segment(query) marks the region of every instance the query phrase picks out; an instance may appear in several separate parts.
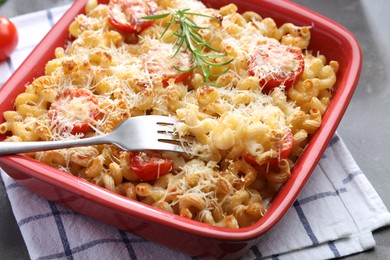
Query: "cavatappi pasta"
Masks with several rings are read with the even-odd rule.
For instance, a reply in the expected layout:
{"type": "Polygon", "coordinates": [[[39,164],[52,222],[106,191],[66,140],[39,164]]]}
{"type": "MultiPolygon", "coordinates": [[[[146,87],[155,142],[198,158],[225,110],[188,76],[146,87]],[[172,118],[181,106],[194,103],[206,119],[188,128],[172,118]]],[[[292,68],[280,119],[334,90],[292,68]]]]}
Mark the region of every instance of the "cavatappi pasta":
{"type": "Polygon", "coordinates": [[[233,3],[216,10],[207,7],[195,0],[164,0],[146,1],[156,14],[189,8],[193,12],[207,16],[189,16],[200,28],[197,33],[213,48],[202,51],[211,54],[218,53],[210,62],[231,61],[222,66],[210,66],[211,76],[206,77],[199,66],[190,72],[182,72],[192,65],[191,53],[184,49],[175,54],[175,23],[167,29],[169,17],[161,18],[131,32],[127,32],[113,23],[113,11],[108,5],[98,4],[96,0],[90,0],[86,6],[85,13],[76,17],[68,29],[72,39],[66,47],[56,49],[55,58],[47,63],[44,75],[33,80],[15,100],[15,111],[4,112],[5,121],[0,126],[0,134],[6,134],[8,142],[75,139],[98,135],[111,131],[126,118],[149,114],[173,116],[181,120],[176,126],[177,133],[182,136],[190,135],[196,139],[187,149],[187,154],[160,152],[161,157],[172,162],[169,172],[155,180],[143,181],[134,171],[131,152],[124,151],[111,144],[32,153],[28,155],[42,162],[130,198],[178,215],[216,226],[234,228],[249,226],[261,218],[267,210],[267,205],[279,188],[291,176],[291,169],[313,133],[320,127],[323,115],[332,97],[332,88],[336,80],[338,61],[327,61],[323,55],[311,53],[307,48],[310,41],[310,28],[287,23],[278,26],[272,18],[265,18],[254,12],[241,13],[233,3]],[[300,64],[295,58],[302,59],[302,71],[289,82],[288,76],[299,68],[300,64]],[[270,77],[275,71],[286,78],[282,81],[276,81],[276,76],[270,77]],[[269,88],[270,81],[275,85],[269,88]]]}

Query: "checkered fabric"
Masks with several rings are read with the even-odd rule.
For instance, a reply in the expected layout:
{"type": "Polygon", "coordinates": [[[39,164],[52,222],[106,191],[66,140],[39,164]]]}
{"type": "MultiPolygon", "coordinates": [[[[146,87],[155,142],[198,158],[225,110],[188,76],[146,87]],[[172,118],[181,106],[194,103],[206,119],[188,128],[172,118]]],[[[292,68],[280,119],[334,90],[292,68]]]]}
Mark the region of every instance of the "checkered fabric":
{"type": "MultiPolygon", "coordinates": [[[[337,133],[332,140],[307,184],[293,205],[277,225],[261,237],[259,243],[251,248],[241,259],[330,259],[357,253],[375,247],[375,241],[371,231],[390,224],[390,214],[375,190],[357,165],[337,133]]],[[[1,169],[1,175],[16,219],[32,259],[194,259],[198,258],[189,256],[101,223],[51,202],[31,193],[19,185],[1,169]]],[[[0,87],[13,72],[33,48],[69,6],[65,6],[16,17],[12,19],[18,28],[21,38],[16,51],[10,59],[0,64],[0,87]]]]}

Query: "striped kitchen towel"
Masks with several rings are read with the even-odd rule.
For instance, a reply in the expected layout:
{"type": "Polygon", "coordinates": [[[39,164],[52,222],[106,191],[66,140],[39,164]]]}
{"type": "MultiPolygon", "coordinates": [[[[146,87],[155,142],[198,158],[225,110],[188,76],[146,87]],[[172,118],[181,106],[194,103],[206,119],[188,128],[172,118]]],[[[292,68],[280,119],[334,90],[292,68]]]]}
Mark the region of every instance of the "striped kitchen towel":
{"type": "MultiPolygon", "coordinates": [[[[260,242],[246,253],[242,259],[330,259],[357,253],[375,247],[375,241],[372,234],[374,230],[390,224],[390,214],[375,190],[357,165],[340,137],[336,133],[307,184],[293,205],[277,225],[260,238],[260,242]]],[[[192,257],[106,225],[49,201],[31,193],[19,185],[1,169],[1,174],[13,211],[29,252],[31,259],[195,259],[192,257]]],[[[8,61],[0,63],[0,87],[69,6],[65,6],[12,18],[18,29],[21,37],[17,50],[8,61]]]]}

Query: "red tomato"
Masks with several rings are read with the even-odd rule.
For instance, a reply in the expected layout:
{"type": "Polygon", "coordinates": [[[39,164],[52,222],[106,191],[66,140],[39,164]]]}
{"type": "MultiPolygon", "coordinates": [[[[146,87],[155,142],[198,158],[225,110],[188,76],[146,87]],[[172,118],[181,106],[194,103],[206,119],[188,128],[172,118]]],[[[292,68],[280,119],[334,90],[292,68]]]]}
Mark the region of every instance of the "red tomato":
{"type": "Polygon", "coordinates": [[[178,83],[179,82],[183,82],[193,73],[191,72],[184,72],[176,71],[176,73],[169,74],[165,75],[165,76],[162,80],[163,85],[166,86],[167,86],[170,79],[174,79],[174,82],[178,83]]]}
{"type": "Polygon", "coordinates": [[[13,23],[8,19],[6,17],[0,16],[0,61],[6,60],[16,48],[18,41],[18,35],[17,30],[13,23]]]}
{"type": "Polygon", "coordinates": [[[171,44],[165,43],[159,43],[154,45],[143,57],[145,66],[149,72],[150,76],[153,80],[160,80],[164,86],[167,86],[170,79],[174,79],[176,83],[180,82],[184,82],[192,73],[192,71],[187,71],[191,66],[191,57],[190,53],[186,52],[179,52],[175,54],[175,50],[171,44]]]}
{"type": "Polygon", "coordinates": [[[113,26],[119,30],[128,33],[139,33],[146,28],[153,24],[153,20],[143,20],[142,17],[146,16],[153,15],[157,12],[158,6],[154,1],[150,0],[111,0],[108,6],[109,6],[110,21],[113,26]]]}
{"type": "Polygon", "coordinates": [[[57,95],[54,101],[51,105],[49,109],[48,115],[54,125],[63,132],[69,132],[72,134],[87,132],[90,128],[89,124],[94,124],[97,117],[100,111],[97,98],[90,91],[83,89],[75,89],[67,89],[57,95]]]}
{"type": "Polygon", "coordinates": [[[151,151],[141,151],[137,152],[131,152],[130,157],[131,166],[131,170],[136,174],[141,181],[149,181],[158,179],[158,178],[167,174],[172,170],[172,161],[167,159],[163,158],[161,154],[157,152],[151,151]]]}
{"type": "Polygon", "coordinates": [[[300,49],[288,46],[282,44],[278,45],[274,45],[264,44],[257,47],[254,54],[249,58],[248,65],[249,71],[252,76],[256,76],[260,78],[260,83],[266,92],[271,90],[277,86],[284,85],[286,89],[290,88],[294,83],[300,79],[304,70],[304,58],[300,49]]]}
{"type": "MultiPolygon", "coordinates": [[[[290,154],[292,150],[294,137],[290,129],[286,128],[285,134],[281,141],[273,148],[280,151],[279,156],[280,157],[272,159],[266,163],[270,166],[274,166],[278,165],[279,161],[282,159],[286,159],[290,154]]],[[[253,165],[258,165],[258,164],[254,155],[247,153],[243,155],[243,158],[249,163],[253,165]]]]}

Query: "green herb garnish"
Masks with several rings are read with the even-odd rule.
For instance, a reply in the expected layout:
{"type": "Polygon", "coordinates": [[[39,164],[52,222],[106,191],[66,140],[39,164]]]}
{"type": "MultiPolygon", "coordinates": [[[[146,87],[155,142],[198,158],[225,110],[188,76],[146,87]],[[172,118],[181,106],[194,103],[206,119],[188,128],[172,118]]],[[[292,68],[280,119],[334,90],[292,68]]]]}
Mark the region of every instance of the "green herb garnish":
{"type": "Polygon", "coordinates": [[[171,16],[170,20],[169,20],[165,29],[161,35],[162,38],[166,33],[173,23],[177,23],[178,27],[172,34],[170,37],[175,36],[177,37],[174,43],[175,52],[173,56],[174,57],[181,51],[189,50],[192,54],[192,58],[191,60],[192,66],[187,69],[182,69],[175,67],[175,69],[183,73],[192,71],[198,67],[200,67],[204,76],[206,81],[210,83],[209,77],[217,77],[227,72],[230,68],[228,67],[220,73],[216,74],[211,74],[211,68],[225,66],[234,61],[232,59],[222,62],[214,62],[214,59],[225,57],[227,55],[220,52],[214,48],[207,42],[203,40],[202,36],[198,31],[202,29],[208,29],[208,27],[202,27],[197,25],[189,16],[201,16],[213,19],[217,19],[215,17],[207,15],[192,12],[188,9],[182,10],[173,10],[168,13],[142,17],[143,19],[150,20],[157,20],[171,16]],[[217,52],[217,54],[209,53],[211,51],[217,52]]]}

